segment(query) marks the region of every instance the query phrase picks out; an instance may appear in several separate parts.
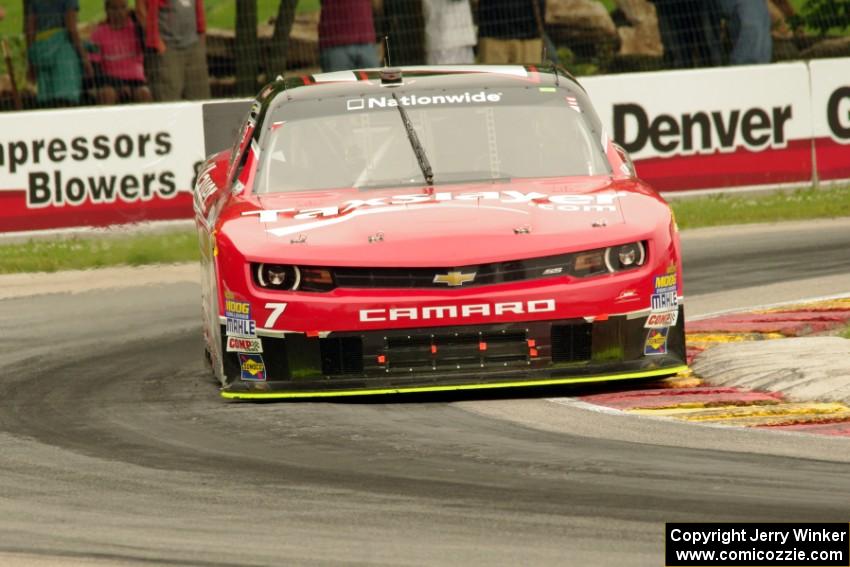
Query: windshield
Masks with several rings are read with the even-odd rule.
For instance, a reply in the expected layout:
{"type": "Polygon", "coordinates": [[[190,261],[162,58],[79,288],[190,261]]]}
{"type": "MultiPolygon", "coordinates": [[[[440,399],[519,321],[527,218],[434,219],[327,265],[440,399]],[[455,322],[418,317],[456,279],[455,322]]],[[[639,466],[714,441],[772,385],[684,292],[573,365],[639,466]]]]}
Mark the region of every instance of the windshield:
{"type": "MultiPolygon", "coordinates": [[[[409,95],[399,96],[431,165],[435,184],[520,178],[598,175],[611,173],[599,137],[592,134],[574,98],[552,93],[529,102],[526,88],[517,103],[510,103],[502,93],[446,93],[441,95],[409,95]],[[456,105],[432,103],[449,99],[462,101],[456,105]]],[[[400,114],[391,95],[343,100],[294,101],[283,104],[274,113],[268,133],[262,145],[264,158],[257,193],[328,189],[348,187],[365,188],[424,184],[425,180],[400,114]],[[315,116],[319,103],[324,113],[315,116]],[[328,113],[338,106],[342,112],[328,113]]]]}

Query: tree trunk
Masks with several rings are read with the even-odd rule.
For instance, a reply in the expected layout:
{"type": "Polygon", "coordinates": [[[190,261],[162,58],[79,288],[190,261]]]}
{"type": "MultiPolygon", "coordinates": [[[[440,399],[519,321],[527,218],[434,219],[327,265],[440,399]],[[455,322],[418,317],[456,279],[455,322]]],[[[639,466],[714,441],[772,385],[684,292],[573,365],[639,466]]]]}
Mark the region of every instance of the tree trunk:
{"type": "Polygon", "coordinates": [[[236,4],[236,39],[235,43],[236,73],[236,93],[240,96],[252,96],[256,94],[257,88],[257,76],[259,68],[259,47],[257,31],[257,0],[239,0],[236,4]]]}
{"type": "Polygon", "coordinates": [[[289,45],[289,39],[295,17],[297,0],[280,0],[278,12],[275,22],[274,29],[267,61],[266,66],[267,80],[273,80],[276,76],[285,74],[289,45]]]}

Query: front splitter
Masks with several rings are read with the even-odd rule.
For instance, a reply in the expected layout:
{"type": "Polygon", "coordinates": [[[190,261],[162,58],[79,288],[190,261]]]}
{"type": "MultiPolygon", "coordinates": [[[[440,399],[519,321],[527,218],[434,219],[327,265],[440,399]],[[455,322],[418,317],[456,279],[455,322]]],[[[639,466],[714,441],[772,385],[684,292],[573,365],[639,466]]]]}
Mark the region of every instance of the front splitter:
{"type": "Polygon", "coordinates": [[[553,378],[538,380],[469,384],[455,384],[424,386],[417,386],[368,389],[346,389],[311,391],[255,391],[247,392],[241,391],[221,390],[221,397],[234,400],[304,399],[317,398],[335,398],[357,396],[370,396],[400,394],[479,390],[534,387],[602,382],[672,376],[688,370],[686,365],[670,367],[636,372],[575,377],[553,378]]]}

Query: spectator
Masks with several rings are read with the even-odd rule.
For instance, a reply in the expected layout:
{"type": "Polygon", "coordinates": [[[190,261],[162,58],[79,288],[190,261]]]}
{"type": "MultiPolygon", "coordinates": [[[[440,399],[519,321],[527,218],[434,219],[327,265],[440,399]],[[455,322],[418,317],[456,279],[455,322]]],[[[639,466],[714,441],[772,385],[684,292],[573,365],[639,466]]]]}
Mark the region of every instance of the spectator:
{"type": "Polygon", "coordinates": [[[145,70],[154,98],[159,101],[170,101],[182,99],[193,100],[207,99],[211,97],[206,55],[206,44],[205,37],[206,25],[203,0],[136,0],[136,9],[139,21],[144,31],[145,59],[145,70]]]}
{"type": "Polygon", "coordinates": [[[729,63],[734,65],[770,63],[772,59],[772,49],[771,20],[766,0],[719,0],[720,6],[727,23],[727,28],[732,45],[729,63]]]}
{"type": "Polygon", "coordinates": [[[376,43],[371,0],[322,0],[319,27],[320,63],[323,71],[328,72],[361,68],[370,68],[378,66],[376,43]]]}
{"type": "Polygon", "coordinates": [[[79,7],[78,0],[27,0],[25,4],[25,32],[29,64],[28,75],[37,82],[37,102],[41,105],[65,106],[79,104],[82,86],[82,74],[89,78],[92,74],[92,68],[78,34],[77,23],[79,7]]]}
{"type": "Polygon", "coordinates": [[[425,31],[424,12],[422,0],[383,0],[382,13],[382,34],[389,36],[389,45],[390,63],[395,66],[416,65],[422,65],[425,61],[425,31]]]}
{"type": "Polygon", "coordinates": [[[448,64],[471,64],[475,62],[474,49],[476,42],[476,35],[469,0],[423,0],[423,6],[425,18],[426,63],[431,65],[448,64]]]}
{"type": "Polygon", "coordinates": [[[716,66],[722,64],[722,59],[717,26],[718,14],[714,0],[654,0],[664,52],[664,59],[666,66],[674,69],[716,66]]]}
{"type": "Polygon", "coordinates": [[[99,24],[92,33],[90,40],[97,50],[91,57],[92,61],[98,64],[95,79],[97,87],[97,96],[99,104],[114,104],[118,102],[151,102],[152,95],[145,81],[142,42],[137,24],[127,7],[127,0],[105,0],[106,21],[99,24]]]}
{"type": "Polygon", "coordinates": [[[540,63],[542,55],[544,30],[543,26],[545,11],[545,0],[480,0],[478,8],[479,40],[478,53],[481,62],[492,64],[528,63],[540,63]]]}

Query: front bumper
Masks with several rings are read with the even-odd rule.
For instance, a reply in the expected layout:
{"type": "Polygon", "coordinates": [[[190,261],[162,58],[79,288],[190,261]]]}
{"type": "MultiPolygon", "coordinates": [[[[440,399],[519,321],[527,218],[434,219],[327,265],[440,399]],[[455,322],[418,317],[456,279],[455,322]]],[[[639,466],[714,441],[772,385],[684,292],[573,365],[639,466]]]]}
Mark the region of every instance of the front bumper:
{"type": "Polygon", "coordinates": [[[263,353],[248,357],[232,352],[223,352],[226,384],[222,390],[222,397],[236,399],[309,398],[553,385],[669,376],[686,369],[684,315],[680,306],[677,324],[666,329],[666,340],[660,342],[654,330],[644,328],[647,313],[613,316],[603,320],[573,319],[480,325],[331,333],[321,336],[293,333],[282,337],[261,337],[263,353]],[[246,374],[245,363],[249,359],[253,365],[253,373],[246,374]]]}

